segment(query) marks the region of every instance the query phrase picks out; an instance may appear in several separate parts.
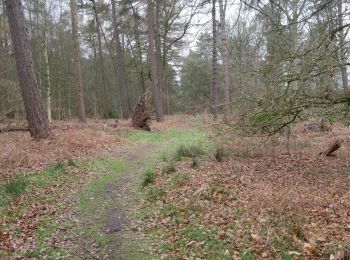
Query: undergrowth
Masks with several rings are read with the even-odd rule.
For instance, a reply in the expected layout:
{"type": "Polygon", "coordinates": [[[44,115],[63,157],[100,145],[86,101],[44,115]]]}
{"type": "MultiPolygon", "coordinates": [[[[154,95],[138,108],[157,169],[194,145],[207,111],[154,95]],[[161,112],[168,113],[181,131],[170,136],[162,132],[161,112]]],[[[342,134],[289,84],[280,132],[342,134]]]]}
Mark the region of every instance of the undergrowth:
{"type": "MultiPolygon", "coordinates": [[[[55,205],[56,210],[63,206],[63,203],[58,204],[60,194],[69,191],[71,186],[77,181],[77,175],[72,166],[69,166],[61,162],[59,162],[50,166],[41,172],[26,174],[18,174],[14,179],[10,180],[0,188],[0,217],[8,230],[8,232],[15,232],[12,226],[19,219],[32,207],[35,207],[38,201],[43,204],[55,205]],[[19,203],[17,207],[11,207],[13,202],[19,203]]],[[[21,257],[41,258],[44,254],[53,259],[65,256],[66,252],[62,249],[56,248],[46,241],[62,225],[55,222],[55,215],[41,216],[37,224],[37,230],[27,230],[35,233],[31,235],[35,241],[36,246],[35,250],[27,250],[20,253],[21,257]]],[[[6,256],[10,253],[4,250],[0,255],[6,256]]],[[[32,223],[26,223],[29,225],[32,223]]],[[[30,221],[30,219],[25,221],[30,221]]]]}
{"type": "Polygon", "coordinates": [[[204,150],[203,149],[199,144],[193,145],[187,145],[181,144],[178,148],[175,154],[175,158],[176,160],[180,160],[183,158],[194,158],[200,156],[204,154],[204,150]]]}
{"type": "Polygon", "coordinates": [[[144,173],[143,183],[142,181],[142,187],[146,187],[150,185],[151,184],[153,184],[156,178],[156,173],[153,171],[149,170],[144,173]]]}

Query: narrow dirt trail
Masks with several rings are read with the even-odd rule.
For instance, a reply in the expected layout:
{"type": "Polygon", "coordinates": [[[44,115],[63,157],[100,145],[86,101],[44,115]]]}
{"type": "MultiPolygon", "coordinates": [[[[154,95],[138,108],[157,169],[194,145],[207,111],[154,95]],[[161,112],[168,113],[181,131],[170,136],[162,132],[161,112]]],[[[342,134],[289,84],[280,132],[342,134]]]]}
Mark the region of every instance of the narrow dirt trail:
{"type": "MultiPolygon", "coordinates": [[[[142,179],[140,174],[144,171],[149,163],[148,155],[154,151],[161,145],[151,144],[140,144],[117,152],[118,153],[112,157],[116,160],[121,160],[127,162],[125,166],[117,179],[106,182],[100,191],[101,195],[107,197],[109,202],[101,205],[92,205],[98,209],[95,216],[93,214],[82,221],[82,228],[92,225],[101,221],[101,225],[97,233],[103,234],[107,242],[103,247],[99,246],[97,242],[90,239],[86,239],[83,234],[75,237],[73,242],[75,249],[71,254],[79,259],[134,259],[138,259],[140,254],[142,254],[142,250],[139,239],[139,234],[132,228],[132,224],[135,220],[135,210],[140,201],[136,194],[138,188],[142,179]]],[[[93,201],[90,203],[102,203],[93,201]]]]}
{"type": "Polygon", "coordinates": [[[107,233],[109,238],[108,250],[109,252],[108,259],[129,259],[137,250],[141,250],[137,244],[137,233],[131,229],[131,224],[134,219],[134,212],[135,206],[139,201],[135,195],[135,189],[139,188],[140,180],[138,174],[145,170],[147,163],[142,157],[151,151],[156,146],[149,144],[139,146],[124,157],[127,162],[128,160],[128,165],[121,176],[116,183],[107,183],[105,186],[105,190],[113,201],[112,209],[108,210],[105,214],[106,218],[106,222],[103,228],[103,232],[107,233]]]}

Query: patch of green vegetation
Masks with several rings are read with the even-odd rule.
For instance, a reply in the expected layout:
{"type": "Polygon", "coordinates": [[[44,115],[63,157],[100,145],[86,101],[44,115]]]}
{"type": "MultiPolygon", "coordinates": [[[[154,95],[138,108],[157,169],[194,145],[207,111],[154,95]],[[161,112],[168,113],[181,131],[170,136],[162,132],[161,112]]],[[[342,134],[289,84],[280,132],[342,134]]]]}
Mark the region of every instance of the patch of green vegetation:
{"type": "Polygon", "coordinates": [[[13,198],[17,198],[18,197],[25,192],[27,187],[29,184],[27,178],[26,178],[23,176],[18,175],[13,179],[6,183],[4,187],[4,192],[9,195],[13,197],[13,198]]]}
{"type": "Polygon", "coordinates": [[[221,180],[215,180],[211,182],[209,186],[211,195],[218,194],[220,194],[228,196],[230,194],[228,189],[219,181],[221,180]]]}
{"type": "Polygon", "coordinates": [[[186,206],[183,211],[184,217],[187,219],[197,215],[201,212],[201,209],[195,201],[190,201],[186,206]]]}
{"type": "Polygon", "coordinates": [[[144,177],[143,179],[142,186],[143,188],[149,186],[149,185],[154,183],[156,178],[156,173],[153,171],[149,170],[143,173],[144,177]]]}
{"type": "Polygon", "coordinates": [[[236,223],[232,222],[227,225],[228,229],[228,232],[232,234],[232,235],[236,235],[237,231],[237,228],[236,223]]]}
{"type": "Polygon", "coordinates": [[[245,209],[240,207],[236,207],[232,209],[235,219],[239,219],[243,214],[245,210],[243,210],[245,209]]]}
{"type": "Polygon", "coordinates": [[[45,258],[51,259],[55,259],[66,256],[67,252],[63,249],[52,246],[52,244],[47,242],[46,239],[53,236],[57,229],[62,228],[64,224],[57,224],[56,222],[52,221],[52,217],[47,217],[46,219],[42,221],[36,233],[36,250],[27,252],[24,256],[32,258],[41,258],[43,257],[43,253],[45,254],[45,258]]]}
{"type": "Polygon", "coordinates": [[[120,118],[120,116],[117,110],[113,109],[109,109],[108,114],[108,118],[111,119],[116,119],[120,118]]]}
{"type": "Polygon", "coordinates": [[[204,154],[204,152],[203,148],[199,145],[190,145],[190,146],[182,144],[183,145],[180,145],[176,151],[175,155],[175,159],[177,160],[181,160],[183,158],[194,158],[200,156],[204,154]]]}
{"type": "Polygon", "coordinates": [[[120,134],[126,137],[130,140],[135,142],[139,144],[145,144],[156,145],[158,146],[157,150],[152,153],[153,155],[150,161],[154,161],[160,158],[164,161],[172,157],[176,152],[178,148],[181,144],[187,144],[191,143],[194,146],[199,146],[203,151],[212,146],[212,142],[209,141],[209,137],[207,132],[194,128],[181,128],[160,132],[154,132],[136,131],[120,132],[120,134]],[[156,155],[156,157],[153,156],[156,155]]]}
{"type": "Polygon", "coordinates": [[[292,256],[287,252],[283,252],[282,254],[283,260],[292,260],[295,258],[292,256]]]}
{"type": "Polygon", "coordinates": [[[106,191],[106,185],[117,181],[123,172],[126,166],[126,162],[122,160],[108,159],[99,159],[88,162],[84,167],[89,171],[100,173],[97,179],[94,179],[87,183],[87,184],[81,193],[79,198],[78,211],[80,218],[79,222],[89,224],[78,225],[74,228],[74,232],[82,235],[86,240],[93,241],[100,247],[103,248],[107,246],[109,242],[109,238],[108,235],[102,232],[102,228],[105,222],[104,214],[105,208],[112,204],[112,199],[106,191]]]}
{"type": "Polygon", "coordinates": [[[27,192],[29,192],[35,188],[43,188],[51,185],[55,183],[55,179],[56,179],[66,170],[66,166],[60,162],[50,166],[45,170],[40,173],[35,174],[33,173],[28,176],[24,176],[19,174],[13,179],[8,181],[7,183],[0,187],[0,206],[3,207],[8,206],[11,202],[15,200],[19,197],[27,192]]]}
{"type": "Polygon", "coordinates": [[[94,206],[97,206],[99,202],[103,203],[107,198],[105,191],[104,193],[106,183],[112,183],[117,181],[125,167],[125,162],[121,160],[109,160],[102,159],[93,161],[87,166],[90,170],[99,171],[101,172],[101,175],[95,180],[90,181],[85,187],[80,196],[79,205],[80,211],[87,215],[95,211],[94,206]]]}
{"type": "Polygon", "coordinates": [[[295,244],[294,239],[295,237],[304,242],[305,238],[303,231],[302,226],[303,221],[298,216],[294,215],[287,216],[272,212],[266,225],[265,229],[268,229],[271,234],[269,239],[268,244],[272,252],[275,252],[275,257],[284,257],[286,252],[291,251],[295,251],[299,250],[298,246],[295,244]]]}
{"type": "Polygon", "coordinates": [[[200,162],[201,163],[199,158],[195,157],[196,158],[192,158],[192,161],[190,167],[193,168],[198,168],[200,166],[200,162]]]}
{"type": "Polygon", "coordinates": [[[167,154],[165,153],[160,153],[160,157],[159,155],[160,160],[164,162],[168,161],[168,159],[169,159],[167,154]]]}
{"type": "MultiPolygon", "coordinates": [[[[24,176],[20,175],[11,180],[6,184],[0,187],[0,216],[7,224],[9,229],[11,229],[13,220],[21,217],[21,216],[34,201],[41,201],[44,203],[50,203],[55,204],[55,208],[59,209],[63,204],[57,204],[57,200],[61,193],[67,192],[66,188],[77,181],[78,175],[74,172],[69,170],[68,166],[61,162],[51,165],[41,172],[28,174],[24,176]],[[19,197],[19,196],[25,196],[15,211],[10,210],[11,203],[19,197]],[[40,192],[45,190],[46,188],[50,188],[50,193],[40,192]],[[56,187],[51,190],[50,187],[56,187]]],[[[53,235],[58,228],[53,214],[44,219],[40,219],[39,224],[34,236],[36,245],[36,250],[24,253],[20,253],[21,256],[29,258],[40,258],[44,255],[50,259],[56,259],[66,254],[65,251],[54,246],[47,242],[47,238],[53,235]]],[[[18,230],[18,235],[20,234],[20,230],[18,230]]]]}
{"type": "Polygon", "coordinates": [[[174,188],[178,188],[184,185],[189,178],[191,176],[187,173],[180,173],[176,175],[171,179],[170,184],[171,182],[171,184],[174,188]]]}
{"type": "Polygon", "coordinates": [[[206,256],[206,259],[231,259],[230,255],[225,242],[217,238],[216,237],[216,232],[212,230],[208,229],[204,229],[195,225],[191,225],[176,231],[180,238],[170,244],[165,244],[164,250],[168,250],[177,251],[182,255],[198,255],[206,256]]]}
{"type": "Polygon", "coordinates": [[[214,154],[215,159],[219,162],[222,162],[225,158],[229,156],[229,153],[222,147],[217,147],[214,154]]]}
{"type": "Polygon", "coordinates": [[[171,218],[177,217],[179,216],[179,212],[175,205],[171,203],[171,204],[166,205],[165,207],[160,210],[161,216],[164,217],[173,217],[171,218]]]}
{"type": "Polygon", "coordinates": [[[58,163],[50,166],[48,168],[39,175],[35,175],[31,176],[31,182],[36,183],[37,186],[42,188],[53,183],[56,179],[61,177],[60,175],[64,173],[66,170],[66,166],[61,162],[58,163]]]}
{"type": "Polygon", "coordinates": [[[162,170],[163,172],[168,174],[176,172],[176,163],[174,161],[170,161],[170,162],[166,164],[162,170]]]}
{"type": "Polygon", "coordinates": [[[72,167],[76,167],[77,166],[76,162],[72,159],[69,159],[68,162],[68,166],[72,167]]]}
{"type": "Polygon", "coordinates": [[[160,132],[152,132],[135,130],[133,131],[119,132],[119,134],[123,136],[128,138],[128,139],[142,144],[153,143],[157,142],[162,139],[164,134],[160,132]]]}
{"type": "Polygon", "coordinates": [[[255,260],[256,258],[253,253],[254,253],[254,250],[250,248],[251,249],[246,249],[241,251],[240,254],[240,255],[242,259],[243,260],[255,260]]]}
{"type": "Polygon", "coordinates": [[[151,188],[147,193],[147,199],[152,202],[160,199],[165,195],[165,191],[161,188],[151,188]]]}

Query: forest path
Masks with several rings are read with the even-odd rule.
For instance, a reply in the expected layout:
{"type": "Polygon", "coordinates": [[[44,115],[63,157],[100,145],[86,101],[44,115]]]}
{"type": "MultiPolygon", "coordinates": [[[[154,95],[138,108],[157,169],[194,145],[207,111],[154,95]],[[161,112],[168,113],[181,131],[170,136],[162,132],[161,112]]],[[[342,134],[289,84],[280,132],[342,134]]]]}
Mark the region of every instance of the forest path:
{"type": "Polygon", "coordinates": [[[137,244],[137,233],[131,228],[131,224],[134,220],[135,216],[134,217],[135,206],[140,202],[135,193],[140,185],[140,174],[147,169],[147,161],[143,158],[146,154],[151,153],[155,146],[150,144],[144,144],[139,146],[134,150],[129,152],[125,155],[125,159],[128,163],[121,176],[116,182],[108,182],[105,186],[105,191],[112,200],[111,208],[105,212],[105,224],[103,227],[103,231],[108,235],[108,258],[113,259],[130,259],[139,254],[137,251],[142,250],[137,244]]]}
{"type": "Polygon", "coordinates": [[[106,160],[102,160],[102,171],[106,171],[108,175],[102,175],[89,183],[80,195],[79,209],[73,214],[73,218],[77,218],[80,227],[76,229],[72,241],[75,249],[71,250],[71,255],[83,259],[146,259],[143,255],[138,233],[132,228],[134,220],[136,222],[136,209],[141,200],[140,193],[140,183],[142,180],[142,174],[152,162],[156,153],[160,146],[160,144],[154,144],[147,143],[134,146],[128,146],[124,149],[116,152],[113,157],[106,160]],[[90,204],[86,205],[81,203],[82,200],[90,204]],[[151,153],[153,159],[149,158],[151,153]]]}
{"type": "Polygon", "coordinates": [[[147,253],[150,241],[138,231],[140,224],[140,208],[146,195],[142,189],[143,173],[153,168],[156,163],[162,158],[172,156],[175,150],[182,144],[189,143],[199,138],[203,140],[205,134],[200,131],[193,125],[185,125],[180,127],[172,127],[164,131],[154,132],[133,131],[125,133],[126,137],[132,144],[118,149],[108,158],[97,162],[98,167],[93,167],[93,171],[97,172],[96,179],[92,179],[81,192],[78,205],[78,210],[71,216],[78,219],[79,227],[75,229],[75,234],[71,239],[75,249],[70,250],[70,254],[81,259],[150,259],[147,253]]]}

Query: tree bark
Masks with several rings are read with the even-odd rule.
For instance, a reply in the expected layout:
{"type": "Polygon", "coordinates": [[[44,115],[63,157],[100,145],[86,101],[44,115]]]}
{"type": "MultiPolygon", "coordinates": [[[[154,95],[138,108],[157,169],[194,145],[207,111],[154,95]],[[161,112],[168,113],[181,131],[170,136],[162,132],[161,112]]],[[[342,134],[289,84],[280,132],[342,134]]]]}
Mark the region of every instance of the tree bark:
{"type": "Polygon", "coordinates": [[[101,26],[96,4],[96,0],[89,0],[92,2],[96,25],[97,38],[98,44],[98,52],[100,64],[101,74],[102,85],[103,99],[104,100],[103,105],[104,110],[103,113],[105,118],[109,117],[108,116],[109,104],[109,99],[107,91],[107,82],[106,78],[105,71],[103,56],[102,45],[101,26]]]}
{"type": "Polygon", "coordinates": [[[159,76],[159,64],[157,61],[157,57],[156,53],[155,46],[156,37],[154,27],[154,5],[153,0],[148,0],[148,28],[149,52],[149,56],[151,71],[153,91],[153,99],[155,104],[156,114],[157,121],[159,122],[164,120],[164,116],[160,93],[159,90],[159,82],[160,80],[158,76],[159,76]]]}
{"type": "Polygon", "coordinates": [[[161,49],[160,28],[160,12],[161,4],[160,0],[156,0],[155,15],[155,24],[154,22],[155,30],[155,51],[156,61],[158,69],[157,74],[158,72],[158,90],[160,98],[160,102],[164,114],[163,97],[163,92],[164,84],[163,71],[162,56],[161,49]]]}
{"type": "Polygon", "coordinates": [[[119,92],[121,104],[122,111],[122,115],[124,119],[128,119],[129,117],[129,108],[128,103],[127,86],[125,72],[124,56],[122,47],[120,41],[119,29],[118,28],[116,13],[116,9],[115,0],[111,0],[112,6],[112,21],[114,32],[114,36],[116,52],[116,65],[115,67],[116,71],[117,79],[119,82],[119,92]]]}
{"type": "Polygon", "coordinates": [[[136,58],[135,60],[136,66],[139,72],[139,76],[140,86],[143,93],[143,94],[146,93],[145,76],[144,70],[143,67],[143,61],[141,43],[140,36],[140,32],[138,27],[140,26],[137,18],[137,14],[134,7],[132,3],[129,3],[130,6],[132,10],[134,19],[134,28],[133,26],[134,35],[136,43],[137,51],[137,55],[134,56],[138,56],[139,64],[137,64],[136,58]]]}
{"type": "Polygon", "coordinates": [[[227,0],[225,0],[225,4],[224,5],[223,0],[219,0],[220,12],[220,16],[221,38],[221,53],[223,62],[224,72],[224,120],[228,122],[228,115],[230,111],[230,86],[231,82],[230,78],[229,57],[228,45],[227,38],[225,15],[226,12],[227,0]]]}
{"type": "Polygon", "coordinates": [[[31,135],[36,138],[46,138],[50,136],[50,132],[48,124],[47,116],[44,111],[42,101],[40,96],[38,83],[34,72],[32,54],[30,47],[26,29],[23,8],[21,0],[6,0],[6,4],[12,40],[20,84],[21,90],[26,112],[26,116],[28,121],[28,127],[31,135]]]}
{"type": "Polygon", "coordinates": [[[217,36],[216,15],[216,0],[212,0],[212,31],[213,35],[212,50],[212,111],[214,118],[214,120],[216,120],[218,116],[218,76],[217,51],[217,36]]]}
{"type": "Polygon", "coordinates": [[[52,119],[52,115],[51,110],[52,112],[51,103],[51,87],[50,68],[49,64],[48,45],[48,28],[47,19],[46,22],[44,36],[44,53],[46,77],[46,110],[49,123],[51,123],[52,119]]]}
{"type": "MultiPolygon", "coordinates": [[[[349,93],[349,86],[347,68],[344,64],[347,63],[345,40],[344,29],[342,29],[339,33],[340,56],[341,68],[340,66],[341,71],[343,88],[344,93],[347,94],[349,93]]],[[[338,0],[337,6],[338,10],[338,17],[339,28],[343,28],[343,6],[342,4],[343,0],[338,0]]]]}
{"type": "Polygon", "coordinates": [[[74,80],[75,90],[76,94],[75,95],[76,101],[77,115],[80,121],[81,122],[86,123],[87,121],[85,109],[83,90],[82,78],[81,73],[80,54],[80,50],[78,34],[78,24],[77,9],[76,0],[70,0],[71,17],[72,29],[73,51],[74,51],[73,57],[74,59],[74,80]]]}

